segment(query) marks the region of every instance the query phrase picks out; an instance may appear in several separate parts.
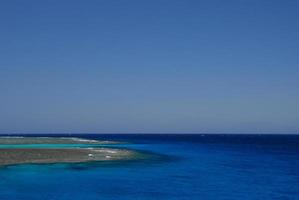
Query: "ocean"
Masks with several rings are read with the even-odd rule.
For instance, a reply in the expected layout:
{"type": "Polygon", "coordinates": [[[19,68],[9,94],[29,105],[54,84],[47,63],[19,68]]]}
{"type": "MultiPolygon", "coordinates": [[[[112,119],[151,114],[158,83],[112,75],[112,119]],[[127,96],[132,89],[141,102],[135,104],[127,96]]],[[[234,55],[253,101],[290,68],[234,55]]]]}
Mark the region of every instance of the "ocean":
{"type": "Polygon", "coordinates": [[[199,135],[185,134],[172,135],[168,134],[77,134],[69,135],[42,135],[46,136],[64,136],[81,137],[89,139],[98,139],[126,141],[130,143],[118,145],[122,148],[134,149],[159,155],[156,159],[127,162],[127,161],[103,164],[99,163],[95,164],[90,163],[84,164],[61,164],[19,165],[0,168],[0,200],[152,200],[167,199],[190,200],[292,200],[299,199],[299,135],[259,135],[217,134],[213,135],[203,134],[199,135]]]}

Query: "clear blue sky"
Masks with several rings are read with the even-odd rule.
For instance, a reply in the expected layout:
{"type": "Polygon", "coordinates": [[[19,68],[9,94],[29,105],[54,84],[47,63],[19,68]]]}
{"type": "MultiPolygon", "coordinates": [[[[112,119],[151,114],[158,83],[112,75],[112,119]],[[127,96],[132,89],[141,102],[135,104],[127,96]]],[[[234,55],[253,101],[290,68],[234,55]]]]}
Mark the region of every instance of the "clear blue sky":
{"type": "Polygon", "coordinates": [[[135,0],[105,0],[71,1],[59,0],[54,1],[38,0],[1,0],[0,6],[0,133],[27,132],[52,132],[145,133],[214,132],[253,133],[299,133],[299,0],[239,0],[215,1],[135,0]]]}

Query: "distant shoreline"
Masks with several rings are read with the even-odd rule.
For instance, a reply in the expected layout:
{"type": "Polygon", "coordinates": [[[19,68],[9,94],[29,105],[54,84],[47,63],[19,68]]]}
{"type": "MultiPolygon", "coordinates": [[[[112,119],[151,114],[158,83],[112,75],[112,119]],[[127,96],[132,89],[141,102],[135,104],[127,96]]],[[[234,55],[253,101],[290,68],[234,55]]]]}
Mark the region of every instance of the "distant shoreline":
{"type": "Polygon", "coordinates": [[[43,136],[45,137],[39,136],[32,136],[34,137],[24,135],[22,136],[0,136],[0,145],[9,144],[13,145],[14,144],[63,144],[100,144],[98,145],[105,144],[119,144],[123,142],[104,140],[94,140],[82,138],[74,137],[55,137],[43,136]]]}

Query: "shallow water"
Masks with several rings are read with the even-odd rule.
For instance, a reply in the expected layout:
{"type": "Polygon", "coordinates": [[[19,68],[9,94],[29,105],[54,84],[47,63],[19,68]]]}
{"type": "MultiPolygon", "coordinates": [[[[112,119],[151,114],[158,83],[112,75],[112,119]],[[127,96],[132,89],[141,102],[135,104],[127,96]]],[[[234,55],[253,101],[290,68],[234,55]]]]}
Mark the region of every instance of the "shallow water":
{"type": "Polygon", "coordinates": [[[113,145],[156,153],[164,156],[157,159],[152,159],[133,162],[70,164],[38,165],[23,165],[4,167],[0,168],[0,200],[76,200],[82,199],[86,200],[113,199],[197,199],[210,200],[225,199],[229,200],[240,199],[299,199],[299,136],[289,135],[282,136],[272,135],[263,136],[258,135],[159,135],[79,135],[83,137],[94,139],[111,139],[131,142],[131,144],[113,145]]]}

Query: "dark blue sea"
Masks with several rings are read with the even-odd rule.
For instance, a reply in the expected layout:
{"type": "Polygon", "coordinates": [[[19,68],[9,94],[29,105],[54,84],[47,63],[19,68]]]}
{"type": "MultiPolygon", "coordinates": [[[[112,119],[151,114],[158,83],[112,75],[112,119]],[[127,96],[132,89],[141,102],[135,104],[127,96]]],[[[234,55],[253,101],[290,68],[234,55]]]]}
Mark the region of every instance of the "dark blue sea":
{"type": "Polygon", "coordinates": [[[62,135],[65,136],[73,136],[94,139],[110,139],[130,142],[119,146],[123,148],[135,149],[158,155],[155,159],[127,162],[121,162],[101,164],[76,164],[24,165],[0,167],[0,200],[157,200],[162,199],[195,200],[292,200],[299,199],[299,135],[175,135],[137,135],[108,134],[104,135],[88,134],[77,135],[62,135]]]}

